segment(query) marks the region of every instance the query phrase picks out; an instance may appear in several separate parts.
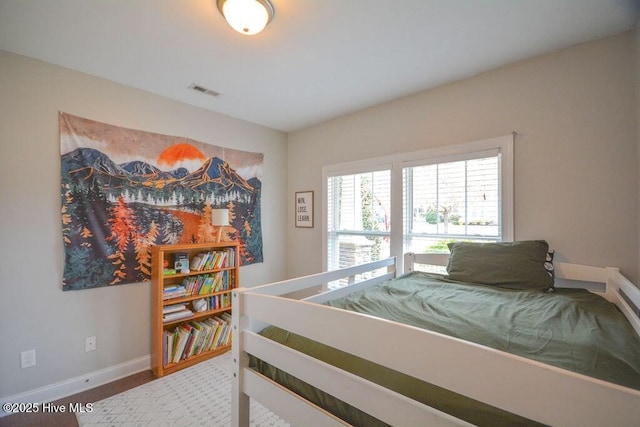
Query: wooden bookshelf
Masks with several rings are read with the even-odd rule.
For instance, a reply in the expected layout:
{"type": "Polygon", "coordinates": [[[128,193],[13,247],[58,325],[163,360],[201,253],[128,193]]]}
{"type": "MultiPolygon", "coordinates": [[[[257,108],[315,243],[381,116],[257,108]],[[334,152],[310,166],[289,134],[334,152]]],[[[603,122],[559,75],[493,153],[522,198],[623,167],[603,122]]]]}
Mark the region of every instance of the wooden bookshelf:
{"type": "Polygon", "coordinates": [[[160,377],[229,351],[231,347],[230,317],[231,307],[231,291],[238,286],[240,261],[238,242],[222,242],[152,246],[151,337],[151,363],[154,374],[160,377]],[[165,264],[172,270],[177,253],[188,257],[190,272],[172,271],[165,271],[165,264]],[[201,269],[195,269],[194,258],[202,254],[211,254],[210,261],[201,263],[201,269]],[[171,349],[167,341],[177,344],[180,340],[178,336],[187,341],[183,351],[171,349]],[[179,316],[175,319],[165,319],[165,315],[179,316]],[[170,315],[165,312],[171,309],[176,310],[170,315]],[[199,311],[195,306],[204,302],[199,311]],[[221,261],[216,255],[223,257],[221,261]]]}

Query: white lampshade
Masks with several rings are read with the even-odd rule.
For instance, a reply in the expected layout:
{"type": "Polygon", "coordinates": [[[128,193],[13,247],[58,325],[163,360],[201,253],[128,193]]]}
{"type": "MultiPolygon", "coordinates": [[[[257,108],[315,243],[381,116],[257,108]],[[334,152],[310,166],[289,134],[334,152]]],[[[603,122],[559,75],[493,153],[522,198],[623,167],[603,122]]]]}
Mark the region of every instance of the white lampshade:
{"type": "Polygon", "coordinates": [[[212,225],[217,226],[229,226],[229,209],[212,209],[211,220],[212,225]]]}
{"type": "Polygon", "coordinates": [[[218,8],[231,27],[238,32],[245,35],[253,35],[262,31],[273,17],[274,9],[268,0],[217,0],[217,4],[218,8]]]}

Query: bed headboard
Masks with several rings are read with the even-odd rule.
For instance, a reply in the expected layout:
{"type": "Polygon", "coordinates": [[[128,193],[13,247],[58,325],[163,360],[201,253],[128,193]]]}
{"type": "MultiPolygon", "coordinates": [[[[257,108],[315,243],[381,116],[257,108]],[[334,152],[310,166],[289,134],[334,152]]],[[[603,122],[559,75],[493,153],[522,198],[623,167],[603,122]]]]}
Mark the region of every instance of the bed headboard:
{"type": "Polygon", "coordinates": [[[449,257],[449,254],[421,253],[416,253],[410,252],[404,254],[404,273],[414,271],[416,264],[420,264],[436,266],[447,266],[449,257]]]}
{"type": "MultiPolygon", "coordinates": [[[[555,278],[564,281],[591,283],[606,285],[608,276],[607,268],[565,263],[555,261],[554,266],[555,278]]],[[[404,256],[404,273],[417,270],[417,265],[448,266],[449,254],[421,253],[406,253],[404,256]]],[[[557,286],[560,287],[576,287],[578,286],[565,283],[569,286],[557,286]]],[[[604,285],[601,292],[604,292],[604,285]]],[[[612,269],[618,270],[616,267],[612,269]]]]}

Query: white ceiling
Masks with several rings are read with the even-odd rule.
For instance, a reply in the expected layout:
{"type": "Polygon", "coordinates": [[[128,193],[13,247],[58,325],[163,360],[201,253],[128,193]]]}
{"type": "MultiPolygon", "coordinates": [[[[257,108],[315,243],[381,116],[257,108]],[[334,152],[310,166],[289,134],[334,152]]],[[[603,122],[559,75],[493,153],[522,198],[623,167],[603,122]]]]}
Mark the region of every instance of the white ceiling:
{"type": "Polygon", "coordinates": [[[0,0],[0,48],[101,77],[187,103],[283,131],[292,131],[380,103],[470,76],[533,56],[633,29],[639,9],[638,0],[272,0],[276,15],[264,32],[255,36],[246,36],[233,32],[220,15],[213,0],[0,0]],[[211,97],[187,88],[192,82],[220,93],[219,97],[211,97]]]}

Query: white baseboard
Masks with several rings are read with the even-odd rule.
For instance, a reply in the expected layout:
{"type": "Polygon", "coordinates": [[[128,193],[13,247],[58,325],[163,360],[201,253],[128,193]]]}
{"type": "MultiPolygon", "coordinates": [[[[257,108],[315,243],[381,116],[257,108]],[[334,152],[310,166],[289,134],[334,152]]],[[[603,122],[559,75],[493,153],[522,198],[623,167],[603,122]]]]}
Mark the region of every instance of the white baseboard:
{"type": "MultiPolygon", "coordinates": [[[[11,403],[41,403],[50,402],[123,378],[130,375],[150,369],[150,356],[148,355],[139,358],[73,378],[14,395],[0,398],[0,404],[11,403]]],[[[0,418],[9,414],[0,409],[0,418]]]]}

